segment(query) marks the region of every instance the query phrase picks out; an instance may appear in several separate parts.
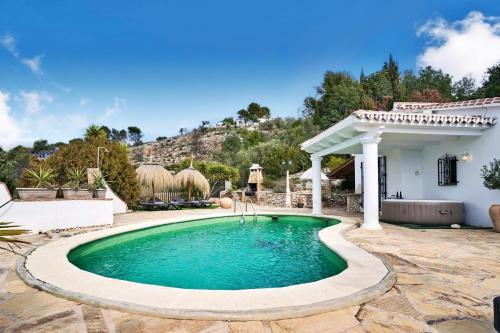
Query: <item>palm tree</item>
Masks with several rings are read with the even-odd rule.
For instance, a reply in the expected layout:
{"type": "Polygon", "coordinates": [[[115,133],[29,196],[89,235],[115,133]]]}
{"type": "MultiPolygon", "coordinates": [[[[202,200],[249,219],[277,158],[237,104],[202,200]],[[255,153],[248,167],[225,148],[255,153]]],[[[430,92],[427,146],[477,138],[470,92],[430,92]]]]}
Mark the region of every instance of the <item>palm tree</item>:
{"type": "Polygon", "coordinates": [[[20,244],[31,244],[27,241],[21,240],[11,236],[16,236],[26,234],[30,231],[29,230],[19,229],[17,225],[12,225],[11,226],[12,222],[0,222],[0,244],[5,244],[9,247],[0,246],[0,250],[1,249],[11,252],[15,254],[20,254],[15,251],[14,247],[21,248],[20,244]]]}
{"type": "Polygon", "coordinates": [[[85,139],[88,140],[96,138],[101,139],[103,139],[107,137],[107,136],[106,132],[102,126],[97,126],[99,125],[91,124],[86,130],[85,135],[85,139]]]}

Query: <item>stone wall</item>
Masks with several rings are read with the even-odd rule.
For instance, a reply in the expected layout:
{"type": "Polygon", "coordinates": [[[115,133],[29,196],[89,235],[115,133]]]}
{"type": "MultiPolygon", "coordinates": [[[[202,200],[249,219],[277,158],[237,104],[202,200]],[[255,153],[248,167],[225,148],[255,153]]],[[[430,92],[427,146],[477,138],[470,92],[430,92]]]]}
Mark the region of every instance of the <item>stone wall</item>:
{"type": "MultiPolygon", "coordinates": [[[[268,191],[264,191],[260,193],[258,204],[260,205],[280,207],[285,207],[286,197],[286,193],[276,193],[268,191]]],[[[291,192],[291,201],[292,207],[297,207],[299,202],[302,201],[302,202],[306,208],[312,208],[312,194],[309,192],[291,192]]]]}
{"type": "Polygon", "coordinates": [[[322,198],[323,206],[326,207],[346,207],[347,203],[347,196],[351,193],[349,192],[332,192],[330,193],[324,193],[322,194],[322,198]]]}
{"type": "MultiPolygon", "coordinates": [[[[360,195],[349,192],[335,192],[331,193],[322,193],[322,207],[347,207],[349,199],[351,196],[351,210],[354,212],[359,212],[359,207],[360,195]],[[356,207],[358,207],[356,211],[352,210],[356,207]]],[[[259,192],[258,204],[265,206],[285,207],[286,197],[286,193],[277,193],[269,190],[259,192]]],[[[291,201],[292,207],[297,207],[300,201],[303,203],[305,208],[312,208],[312,193],[309,191],[297,191],[295,192],[291,192],[291,201]]],[[[246,199],[244,196],[244,192],[240,191],[232,192],[232,196],[244,202],[246,199]]],[[[225,193],[221,192],[221,196],[225,193]]]]}
{"type": "Polygon", "coordinates": [[[360,211],[361,194],[357,193],[352,193],[347,195],[347,212],[350,213],[359,213],[360,211]]]}

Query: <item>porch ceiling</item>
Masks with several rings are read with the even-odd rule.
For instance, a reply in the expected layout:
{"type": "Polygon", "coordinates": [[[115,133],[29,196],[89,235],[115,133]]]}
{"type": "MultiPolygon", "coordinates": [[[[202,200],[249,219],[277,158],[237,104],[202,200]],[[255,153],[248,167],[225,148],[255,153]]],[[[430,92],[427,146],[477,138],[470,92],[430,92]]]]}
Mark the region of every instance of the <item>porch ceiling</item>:
{"type": "Polygon", "coordinates": [[[480,136],[483,131],[495,125],[496,118],[476,116],[461,116],[441,114],[432,114],[372,111],[360,110],[355,112],[350,116],[311,139],[301,145],[301,149],[315,156],[322,156],[334,153],[345,154],[355,154],[363,152],[360,140],[369,137],[377,137],[381,138],[380,148],[410,147],[420,149],[427,145],[438,144],[443,141],[456,139],[465,136],[480,136]]]}

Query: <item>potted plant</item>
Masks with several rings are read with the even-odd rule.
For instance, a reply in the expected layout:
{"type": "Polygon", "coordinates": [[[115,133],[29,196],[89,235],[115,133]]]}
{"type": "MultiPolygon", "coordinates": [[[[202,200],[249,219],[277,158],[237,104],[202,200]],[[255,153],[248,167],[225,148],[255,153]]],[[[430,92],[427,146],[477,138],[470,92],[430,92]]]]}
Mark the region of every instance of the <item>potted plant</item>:
{"type": "MultiPolygon", "coordinates": [[[[481,170],[481,176],[483,179],[483,183],[485,187],[491,190],[500,190],[500,160],[496,159],[492,159],[494,160],[488,164],[490,166],[484,165],[481,170]]],[[[500,232],[500,204],[492,204],[489,210],[489,214],[493,224],[495,231],[500,232]]]]}
{"type": "Polygon", "coordinates": [[[26,169],[27,180],[28,180],[30,187],[28,188],[17,188],[17,192],[19,196],[22,200],[41,200],[54,199],[56,198],[57,190],[53,185],[53,181],[55,177],[54,171],[50,168],[42,165],[37,169],[26,169]]]}
{"type": "Polygon", "coordinates": [[[81,168],[68,168],[66,172],[68,181],[66,187],[62,188],[64,198],[69,199],[91,199],[94,193],[88,189],[87,183],[87,178],[85,169],[81,168]]]}
{"type": "Polygon", "coordinates": [[[92,174],[93,178],[92,186],[91,186],[94,192],[94,197],[100,199],[104,199],[107,191],[105,177],[102,173],[98,172],[92,174]]]}

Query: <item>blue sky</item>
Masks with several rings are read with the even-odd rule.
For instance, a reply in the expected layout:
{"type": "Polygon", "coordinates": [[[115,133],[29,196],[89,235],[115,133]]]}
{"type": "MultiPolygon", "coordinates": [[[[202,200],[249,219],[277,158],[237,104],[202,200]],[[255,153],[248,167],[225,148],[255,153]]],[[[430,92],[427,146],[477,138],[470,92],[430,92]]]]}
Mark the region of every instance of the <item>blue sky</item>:
{"type": "MultiPolygon", "coordinates": [[[[497,44],[500,9],[498,0],[470,1],[259,1],[248,2],[228,1],[2,1],[0,5],[0,87],[0,146],[8,147],[18,143],[30,144],[34,139],[45,138],[51,141],[67,140],[81,135],[88,124],[97,123],[119,128],[135,125],[143,129],[147,139],[176,134],[181,127],[196,127],[203,120],[219,120],[236,112],[253,101],[269,106],[274,116],[297,116],[304,98],[313,93],[326,70],[346,70],[358,76],[362,67],[368,73],[380,68],[389,53],[393,54],[403,69],[416,69],[424,63],[437,66],[449,57],[443,47],[456,30],[466,29],[464,21],[473,10],[483,14],[473,22],[486,29],[483,33],[497,44]],[[447,36],[436,37],[443,22],[449,30],[447,36]]],[[[467,68],[475,57],[468,54],[468,60],[458,54],[455,68],[467,68]]]]}

